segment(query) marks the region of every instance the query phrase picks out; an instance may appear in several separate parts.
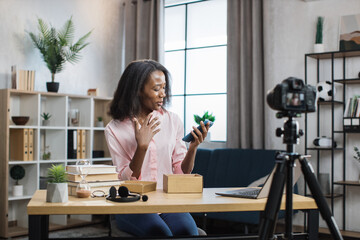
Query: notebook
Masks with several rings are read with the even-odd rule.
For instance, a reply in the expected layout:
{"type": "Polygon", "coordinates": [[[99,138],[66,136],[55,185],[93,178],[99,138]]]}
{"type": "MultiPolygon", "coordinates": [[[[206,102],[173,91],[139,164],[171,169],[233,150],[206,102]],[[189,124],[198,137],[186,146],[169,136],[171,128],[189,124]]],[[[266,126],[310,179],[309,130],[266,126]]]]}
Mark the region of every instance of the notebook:
{"type": "MultiPolygon", "coordinates": [[[[268,196],[271,186],[272,181],[276,168],[276,166],[275,166],[262,187],[248,187],[239,189],[220,192],[216,192],[215,194],[223,196],[233,197],[246,198],[257,199],[269,197],[268,196]]],[[[296,185],[295,184],[299,178],[301,173],[301,168],[300,164],[297,159],[296,162],[294,169],[293,181],[293,185],[296,185]]]]}

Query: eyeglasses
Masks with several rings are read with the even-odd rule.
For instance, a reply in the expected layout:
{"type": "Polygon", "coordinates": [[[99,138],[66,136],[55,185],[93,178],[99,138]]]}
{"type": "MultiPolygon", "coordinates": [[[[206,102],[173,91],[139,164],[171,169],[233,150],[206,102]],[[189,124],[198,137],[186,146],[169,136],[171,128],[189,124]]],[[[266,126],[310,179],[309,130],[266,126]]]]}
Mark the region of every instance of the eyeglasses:
{"type": "Polygon", "coordinates": [[[106,193],[102,190],[96,190],[92,192],[91,195],[92,198],[99,197],[106,197],[107,196],[106,193]]]}

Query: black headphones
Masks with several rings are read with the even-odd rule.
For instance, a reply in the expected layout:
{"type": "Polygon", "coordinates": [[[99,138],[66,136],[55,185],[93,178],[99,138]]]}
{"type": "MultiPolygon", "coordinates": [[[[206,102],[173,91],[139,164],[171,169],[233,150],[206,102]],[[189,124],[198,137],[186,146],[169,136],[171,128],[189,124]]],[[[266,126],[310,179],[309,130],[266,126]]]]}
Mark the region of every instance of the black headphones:
{"type": "Polygon", "coordinates": [[[120,186],[118,190],[113,186],[109,189],[109,194],[107,198],[106,199],[111,201],[118,202],[132,202],[140,200],[140,197],[143,201],[147,201],[148,200],[148,196],[146,195],[134,194],[129,192],[128,188],[124,186],[120,186]],[[118,195],[119,197],[116,196],[118,195]]]}

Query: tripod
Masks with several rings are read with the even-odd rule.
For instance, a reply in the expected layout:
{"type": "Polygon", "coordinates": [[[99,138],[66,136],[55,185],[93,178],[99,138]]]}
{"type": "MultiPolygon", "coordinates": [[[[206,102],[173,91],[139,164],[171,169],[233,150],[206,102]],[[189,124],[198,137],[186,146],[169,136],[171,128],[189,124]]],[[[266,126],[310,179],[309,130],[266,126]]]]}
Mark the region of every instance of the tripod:
{"type": "Polygon", "coordinates": [[[283,141],[287,146],[286,152],[279,153],[276,157],[276,167],[263,217],[261,219],[259,233],[259,239],[264,240],[272,239],[274,236],[275,227],[283,193],[285,184],[286,182],[286,200],[285,223],[285,239],[293,239],[292,226],[292,217],[293,211],[292,207],[293,183],[293,169],[296,160],[299,160],[302,172],[318,207],[322,217],[326,222],[331,233],[334,239],[343,239],[320,188],[320,186],[315,176],[312,168],[305,156],[300,155],[294,151],[294,144],[298,144],[300,138],[303,134],[302,130],[299,131],[298,122],[293,120],[294,116],[298,118],[299,114],[295,112],[277,112],[277,118],[288,117],[288,121],[285,121],[283,129],[278,128],[275,135],[279,137],[283,136],[283,141]]]}

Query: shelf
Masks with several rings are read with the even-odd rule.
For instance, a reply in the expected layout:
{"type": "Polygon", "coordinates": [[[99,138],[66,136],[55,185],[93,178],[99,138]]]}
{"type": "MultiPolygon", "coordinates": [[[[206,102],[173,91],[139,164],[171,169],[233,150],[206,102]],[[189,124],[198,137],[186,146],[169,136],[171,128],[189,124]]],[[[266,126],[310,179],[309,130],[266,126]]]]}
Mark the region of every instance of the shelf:
{"type": "Polygon", "coordinates": [[[306,57],[310,57],[316,59],[331,59],[333,55],[334,58],[352,57],[355,57],[360,56],[360,51],[358,50],[355,51],[336,51],[320,53],[311,53],[305,54],[306,57]]]}
{"type": "MultiPolygon", "coordinates": [[[[105,125],[111,121],[111,116],[108,115],[111,98],[95,97],[91,96],[17,90],[13,89],[0,89],[1,106],[0,127],[1,131],[0,150],[0,171],[5,181],[0,182],[2,193],[0,199],[0,238],[5,238],[27,234],[27,220],[26,207],[34,192],[38,189],[44,187],[42,183],[47,180],[41,177],[47,175],[47,170],[53,164],[71,165],[76,163],[79,159],[68,159],[68,142],[69,130],[85,130],[85,141],[84,145],[76,145],[75,149],[80,146],[83,150],[85,145],[85,156],[91,163],[111,164],[111,159],[104,134],[105,127],[96,127],[96,120],[101,117],[105,125]],[[26,155],[18,157],[14,154],[25,149],[21,148],[18,140],[15,144],[10,143],[14,138],[16,132],[21,130],[33,129],[33,139],[23,137],[23,145],[32,140],[33,161],[22,161],[28,159],[26,155]],[[20,165],[25,168],[25,177],[19,181],[24,187],[24,195],[19,197],[12,196],[12,187],[17,183],[9,175],[9,169],[16,165],[20,165]],[[29,116],[29,121],[24,125],[15,125],[11,119],[12,116],[29,116]],[[44,126],[40,115],[45,112],[51,114],[50,122],[44,126]],[[51,152],[50,160],[42,160],[45,152],[51,152]],[[17,223],[13,225],[8,225],[8,221],[17,223]],[[96,156],[100,158],[93,158],[94,151],[96,156]]],[[[70,224],[56,228],[67,228],[73,226],[70,224]]],[[[54,218],[54,223],[59,223],[63,220],[54,218]]],[[[67,222],[71,221],[71,216],[67,222]]]]}
{"type": "Polygon", "coordinates": [[[345,150],[342,148],[330,148],[332,147],[327,148],[315,147],[310,147],[305,149],[310,150],[339,150],[337,151],[341,150],[345,150]]]}
{"type": "Polygon", "coordinates": [[[340,105],[338,106],[343,105],[343,102],[341,101],[336,101],[338,100],[333,101],[329,100],[331,101],[319,101],[317,102],[319,106],[320,105],[330,105],[334,102],[335,105],[340,105]]]}
{"type": "Polygon", "coordinates": [[[17,197],[11,196],[9,195],[8,201],[9,199],[9,201],[24,200],[30,200],[32,197],[32,195],[26,195],[17,197]]]}
{"type": "Polygon", "coordinates": [[[360,182],[358,181],[336,181],[338,182],[334,182],[334,184],[339,185],[355,186],[360,186],[360,182]]]}
{"type": "MultiPolygon", "coordinates": [[[[343,196],[343,194],[334,193],[333,196],[331,194],[327,194],[323,196],[326,198],[330,198],[331,200],[332,196],[334,198],[338,198],[343,196]]],[[[305,196],[312,197],[314,196],[312,194],[308,194],[305,196]]]]}
{"type": "Polygon", "coordinates": [[[348,84],[359,84],[360,82],[360,78],[353,78],[351,79],[337,79],[333,81],[337,83],[348,84]]]}

